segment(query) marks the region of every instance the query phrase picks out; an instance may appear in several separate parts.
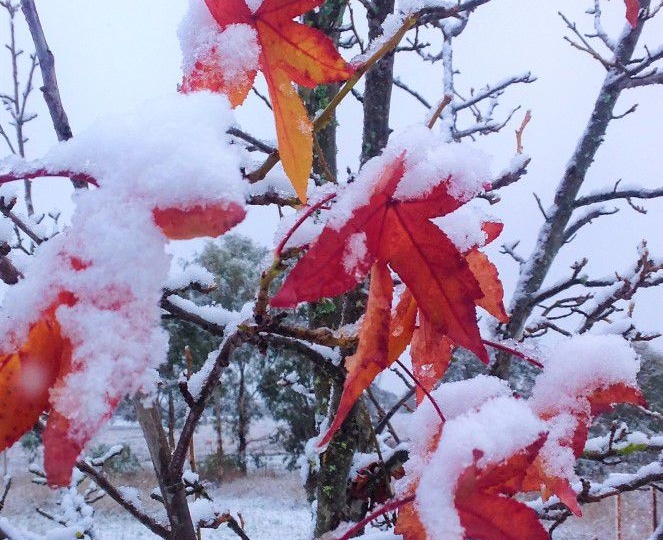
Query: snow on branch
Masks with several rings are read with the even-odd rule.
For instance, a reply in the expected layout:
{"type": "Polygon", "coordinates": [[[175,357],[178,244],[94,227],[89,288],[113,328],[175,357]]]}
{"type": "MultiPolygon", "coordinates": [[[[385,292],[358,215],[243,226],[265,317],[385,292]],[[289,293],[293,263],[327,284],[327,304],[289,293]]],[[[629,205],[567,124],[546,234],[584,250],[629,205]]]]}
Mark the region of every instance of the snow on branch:
{"type": "MultiPolygon", "coordinates": [[[[637,490],[643,487],[663,480],[663,465],[657,461],[644,466],[634,473],[614,473],[610,475],[602,482],[594,482],[584,479],[573,487],[577,495],[578,502],[582,505],[598,502],[618,494],[637,490]]],[[[526,503],[536,511],[539,518],[544,520],[555,521],[558,525],[573,514],[554,496],[546,502],[539,499],[526,503]]]]}
{"type": "Polygon", "coordinates": [[[620,426],[615,425],[606,435],[593,438],[587,440],[583,453],[581,457],[585,459],[613,464],[619,462],[621,457],[630,455],[635,452],[640,451],[656,450],[663,451],[663,435],[648,435],[640,431],[630,432],[627,425],[622,423],[620,426]]]}
{"type": "Polygon", "coordinates": [[[571,275],[541,290],[530,299],[531,307],[538,306],[543,309],[541,315],[530,322],[526,328],[526,337],[537,337],[551,330],[566,335],[572,335],[569,331],[560,327],[558,321],[576,315],[582,317],[583,321],[576,330],[577,333],[586,333],[601,321],[610,322],[609,333],[618,333],[632,341],[649,341],[658,335],[638,332],[631,318],[632,306],[628,308],[627,315],[623,320],[614,320],[610,317],[625,310],[619,302],[632,302],[636,292],[639,290],[663,285],[663,262],[651,256],[645,242],[638,250],[639,258],[633,265],[621,272],[617,272],[612,276],[592,280],[582,272],[588,261],[585,259],[578,261],[571,266],[571,275]],[[581,287],[585,289],[601,289],[594,292],[583,292],[555,298],[574,287],[581,287]],[[552,299],[552,303],[546,306],[542,303],[552,299]]]}
{"type": "Polygon", "coordinates": [[[619,212],[619,208],[607,209],[603,207],[597,207],[599,208],[588,209],[579,217],[567,227],[563,234],[564,243],[568,243],[572,241],[579,230],[585,226],[591,224],[596,219],[603,216],[613,215],[619,212]]]}
{"type": "MultiPolygon", "coordinates": [[[[522,258],[526,262],[520,266],[520,277],[509,308],[511,319],[505,331],[508,336],[520,339],[534,308],[531,299],[537,296],[561,248],[573,236],[568,234],[573,211],[577,208],[578,194],[605,136],[609,123],[615,119],[614,110],[623,88],[618,79],[624,75],[624,66],[630,65],[634,59],[635,49],[646,21],[642,17],[634,29],[627,25],[615,44],[613,58],[606,60],[586,45],[588,39],[566,18],[567,25],[577,37],[580,48],[588,49],[589,53],[599,57],[607,71],[595,101],[590,118],[569,160],[555,193],[554,202],[545,214],[545,221],[539,230],[538,238],[530,256],[522,258]]],[[[508,357],[499,358],[492,371],[497,374],[506,375],[510,361],[508,357]]],[[[580,297],[558,305],[568,305],[571,311],[584,301],[580,297]]],[[[549,317],[545,326],[557,326],[549,317]]],[[[581,227],[583,222],[577,221],[570,227],[581,227]]]]}
{"type": "Polygon", "coordinates": [[[190,322],[197,325],[206,330],[214,335],[223,335],[226,325],[231,321],[235,319],[236,314],[225,309],[220,306],[200,306],[189,300],[177,295],[171,294],[162,298],[161,307],[175,317],[183,321],[190,322]]]}
{"type": "Polygon", "coordinates": [[[631,199],[651,199],[663,197],[663,188],[647,189],[639,187],[631,187],[623,189],[618,189],[619,182],[617,182],[612,190],[608,191],[600,191],[591,193],[585,196],[579,197],[575,200],[574,205],[576,208],[602,202],[620,199],[624,199],[628,201],[631,199]]]}

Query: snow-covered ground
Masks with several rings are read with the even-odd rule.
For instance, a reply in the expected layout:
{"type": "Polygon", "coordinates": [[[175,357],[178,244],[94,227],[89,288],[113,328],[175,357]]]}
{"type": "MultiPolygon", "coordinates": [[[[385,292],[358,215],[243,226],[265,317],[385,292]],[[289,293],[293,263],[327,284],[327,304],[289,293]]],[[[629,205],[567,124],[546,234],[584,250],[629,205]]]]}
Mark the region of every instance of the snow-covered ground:
{"type": "MultiPolygon", "coordinates": [[[[291,540],[303,540],[310,537],[311,514],[296,473],[273,473],[262,471],[234,481],[213,486],[210,490],[215,499],[239,520],[240,513],[247,535],[253,540],[279,538],[291,540]]],[[[24,476],[16,479],[16,485],[9,494],[6,508],[1,513],[15,526],[37,532],[42,532],[53,527],[51,522],[36,513],[35,507],[50,509],[56,496],[45,487],[29,485],[29,479],[24,476]]],[[[157,537],[108,499],[95,504],[96,530],[98,540],[151,540],[157,537]]],[[[227,527],[222,526],[217,530],[205,530],[203,538],[238,538],[227,527]]],[[[139,474],[138,479],[143,496],[149,492],[147,475],[139,474]]],[[[142,496],[145,506],[156,509],[142,496]]]]}
{"type": "MultiPolygon", "coordinates": [[[[297,472],[289,472],[275,466],[279,460],[275,460],[271,467],[254,470],[247,477],[230,479],[208,485],[208,492],[229,512],[244,523],[246,532],[251,540],[270,540],[275,538],[287,540],[308,540],[311,532],[311,511],[297,472]]],[[[561,540],[644,540],[652,532],[653,494],[648,490],[623,495],[621,503],[621,537],[617,536],[617,500],[613,498],[583,508],[584,518],[571,518],[554,532],[553,539],[561,540]]],[[[37,513],[36,508],[53,509],[58,494],[45,487],[31,484],[31,476],[26,471],[27,459],[23,450],[18,445],[8,453],[8,471],[12,474],[14,483],[0,516],[7,518],[15,526],[35,532],[43,532],[52,528],[52,523],[37,513]]],[[[158,514],[159,505],[148,497],[156,483],[148,467],[148,456],[137,425],[117,421],[107,426],[91,444],[122,442],[129,445],[143,464],[143,471],[129,476],[113,478],[116,484],[136,487],[141,494],[145,509],[158,514]]],[[[158,538],[128,515],[107,497],[95,503],[96,535],[97,540],[150,540],[158,538]]],[[[202,457],[213,449],[213,429],[204,424],[195,438],[202,457]]],[[[256,446],[263,444],[265,435],[274,427],[272,422],[257,422],[251,434],[256,446]]],[[[223,525],[217,530],[204,530],[203,539],[237,539],[236,535],[223,525]]],[[[0,458],[0,473],[4,463],[0,458]]],[[[396,418],[397,423],[404,418],[396,418]]]]}

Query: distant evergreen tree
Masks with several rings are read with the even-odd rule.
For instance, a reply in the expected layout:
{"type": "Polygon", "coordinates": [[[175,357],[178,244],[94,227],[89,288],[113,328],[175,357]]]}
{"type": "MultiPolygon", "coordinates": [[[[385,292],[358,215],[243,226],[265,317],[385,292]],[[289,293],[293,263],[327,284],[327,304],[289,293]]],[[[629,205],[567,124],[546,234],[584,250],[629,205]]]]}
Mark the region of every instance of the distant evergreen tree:
{"type": "MultiPolygon", "coordinates": [[[[253,347],[242,347],[234,353],[230,366],[224,370],[221,381],[213,397],[212,418],[217,439],[215,453],[209,460],[209,469],[218,469],[230,465],[242,472],[246,472],[248,436],[251,421],[261,416],[266,410],[279,424],[271,440],[285,449],[287,466],[294,467],[303,451],[306,441],[316,434],[315,407],[313,392],[313,370],[309,361],[290,351],[271,347],[264,357],[253,347]],[[230,433],[237,452],[227,456],[223,441],[224,433],[230,433]]],[[[221,239],[207,244],[200,255],[192,261],[214,274],[217,288],[210,292],[188,291],[188,298],[197,303],[204,304],[214,303],[228,310],[239,311],[246,302],[252,301],[257,287],[267,250],[255,245],[250,239],[237,235],[226,235],[221,239]]],[[[184,415],[185,405],[179,391],[177,382],[180,374],[187,371],[185,347],[189,347],[193,363],[193,371],[198,370],[211,352],[218,348],[222,340],[195,325],[172,319],[163,322],[170,335],[170,346],[167,363],[162,368],[164,417],[169,419],[171,429],[177,427],[184,415]]]]}

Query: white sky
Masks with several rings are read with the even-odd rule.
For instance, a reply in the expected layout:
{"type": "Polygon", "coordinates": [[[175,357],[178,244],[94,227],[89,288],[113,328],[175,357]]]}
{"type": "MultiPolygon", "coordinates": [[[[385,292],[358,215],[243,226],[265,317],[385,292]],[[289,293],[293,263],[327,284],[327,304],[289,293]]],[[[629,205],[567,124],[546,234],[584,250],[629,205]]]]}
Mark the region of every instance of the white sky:
{"type": "MultiPolygon", "coordinates": [[[[539,193],[545,206],[550,204],[555,186],[586,122],[603,75],[603,68],[587,55],[572,49],[562,38],[566,30],[556,11],[561,10],[587,31],[591,31],[591,18],[582,12],[591,6],[590,0],[494,0],[477,11],[455,49],[456,64],[461,70],[456,89],[464,92],[530,69],[539,82],[514,88],[503,97],[503,113],[513,104],[523,104],[523,110],[532,109],[534,118],[525,134],[525,150],[534,157],[529,174],[519,185],[504,190],[502,204],[490,209],[504,220],[506,227],[501,242],[521,239],[520,254],[528,256],[542,220],[531,193],[539,193]]],[[[175,30],[185,9],[185,0],[37,0],[47,38],[55,55],[62,96],[75,134],[97,118],[138,105],[151,97],[174,92],[180,77],[180,53],[175,30]]],[[[663,107],[663,86],[627,91],[617,107],[620,112],[639,102],[638,112],[612,124],[584,192],[614,184],[620,178],[626,184],[661,185],[663,107]]],[[[571,262],[586,255],[590,260],[588,270],[595,278],[629,266],[635,259],[635,245],[646,237],[653,252],[663,257],[661,234],[663,202],[645,202],[650,214],[643,216],[618,203],[624,210],[616,216],[604,217],[580,233],[577,240],[562,252],[549,280],[560,279],[571,262]]],[[[399,77],[433,102],[441,96],[441,65],[423,68],[410,52],[398,57],[399,77]]],[[[351,98],[340,108],[341,171],[348,164],[356,171],[361,128],[358,105],[351,98]]],[[[29,156],[38,157],[56,141],[40,97],[35,94],[31,108],[41,115],[29,128],[29,156]]],[[[236,115],[246,130],[273,139],[272,119],[255,99],[250,99],[236,115]]],[[[661,329],[662,290],[639,295],[636,316],[643,330],[661,329]]],[[[400,127],[424,117],[426,111],[408,95],[394,88],[392,128],[400,127]]],[[[270,243],[276,215],[275,209],[260,209],[238,229],[263,243],[270,243]]],[[[514,149],[513,124],[501,134],[480,141],[493,156],[496,172],[508,164],[514,149]]],[[[36,191],[36,206],[41,211],[68,203],[69,183],[49,181],[36,191]]],[[[509,295],[515,280],[515,264],[506,256],[496,254],[497,244],[493,252],[509,295]]],[[[614,0],[605,6],[611,18],[610,30],[617,33],[624,23],[622,2],[614,0]]],[[[663,15],[648,31],[646,42],[657,47],[663,40],[663,15]]],[[[9,85],[5,56],[0,60],[0,89],[9,85]]],[[[8,33],[6,26],[0,26],[0,41],[4,42],[8,33]]]]}

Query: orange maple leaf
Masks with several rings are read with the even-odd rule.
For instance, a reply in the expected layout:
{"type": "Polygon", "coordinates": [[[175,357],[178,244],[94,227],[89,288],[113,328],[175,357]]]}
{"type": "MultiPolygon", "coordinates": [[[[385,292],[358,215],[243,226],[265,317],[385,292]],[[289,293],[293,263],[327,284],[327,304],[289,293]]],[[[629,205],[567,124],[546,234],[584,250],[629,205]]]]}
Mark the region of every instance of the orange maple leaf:
{"type": "MultiPolygon", "coordinates": [[[[55,317],[55,305],[44,312],[41,318],[31,326],[26,343],[16,353],[0,356],[0,449],[5,449],[13,445],[24,433],[32,428],[38,420],[40,415],[47,407],[49,390],[61,371],[62,359],[70,356],[71,352],[69,341],[62,338],[59,325],[55,317]]],[[[60,303],[72,303],[74,298],[70,295],[60,295],[60,303]]]]}
{"type": "MultiPolygon", "coordinates": [[[[38,421],[42,412],[50,412],[43,435],[44,447],[44,466],[49,484],[57,486],[68,485],[73,467],[79,455],[92,433],[73,433],[68,419],[56,410],[51,409],[50,390],[61,385],[66,378],[78,370],[72,361],[72,341],[63,333],[55,312],[61,306],[73,306],[82,301],[75,293],[68,291],[59,291],[49,308],[35,317],[35,322],[30,326],[26,340],[17,352],[0,356],[0,452],[11,446],[38,421]]],[[[155,225],[162,228],[165,235],[172,239],[191,238],[195,236],[217,236],[225,232],[243,219],[245,212],[243,208],[235,203],[220,202],[216,204],[203,207],[197,206],[187,212],[176,208],[154,209],[155,225]]],[[[59,260],[72,272],[84,272],[93,265],[63,251],[59,260]]],[[[103,401],[106,419],[111,416],[122,396],[101,391],[99,399],[103,401]]]]}
{"type": "MultiPolygon", "coordinates": [[[[312,124],[303,104],[291,82],[310,88],[325,83],[344,81],[354,73],[354,68],[344,61],[334,47],[333,42],[321,32],[308,26],[295,22],[291,19],[320,6],[324,0],[264,0],[253,13],[244,0],[205,0],[208,9],[223,31],[237,24],[247,25],[254,29],[260,50],[259,64],[267,83],[275,119],[279,153],[286,173],[290,179],[301,201],[305,204],[308,180],[312,164],[312,124]]],[[[252,86],[257,71],[251,67],[238,76],[230,78],[224,77],[224,52],[213,46],[196,61],[192,72],[184,75],[183,91],[205,89],[225,93],[233,106],[241,105],[252,86]]]]}
{"type": "Polygon", "coordinates": [[[170,240],[184,240],[208,236],[215,238],[223,234],[243,220],[246,214],[246,210],[236,203],[223,201],[216,204],[203,206],[197,205],[187,209],[173,208],[157,208],[153,210],[153,216],[156,224],[170,240]]]}
{"type": "MultiPolygon", "coordinates": [[[[553,442],[559,447],[568,448],[576,459],[581,456],[584,450],[591,424],[598,415],[611,411],[614,405],[620,403],[627,403],[635,405],[646,405],[644,398],[638,388],[624,383],[616,383],[591,389],[586,394],[577,397],[579,405],[575,410],[571,411],[576,421],[575,427],[569,436],[553,442]]],[[[544,501],[554,494],[572,511],[579,516],[583,514],[577,500],[577,496],[568,479],[551,472],[543,456],[539,455],[531,464],[523,481],[523,491],[541,491],[544,501]]],[[[555,417],[561,411],[541,411],[540,415],[542,419],[549,420],[555,417]]]]}

